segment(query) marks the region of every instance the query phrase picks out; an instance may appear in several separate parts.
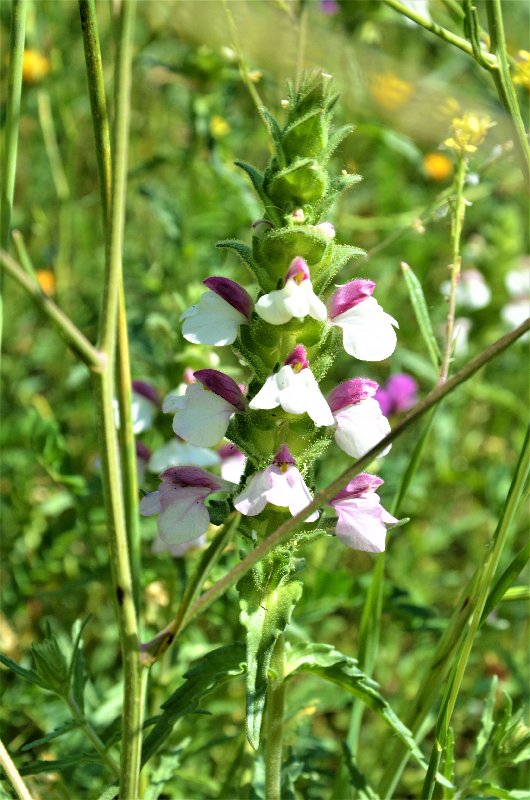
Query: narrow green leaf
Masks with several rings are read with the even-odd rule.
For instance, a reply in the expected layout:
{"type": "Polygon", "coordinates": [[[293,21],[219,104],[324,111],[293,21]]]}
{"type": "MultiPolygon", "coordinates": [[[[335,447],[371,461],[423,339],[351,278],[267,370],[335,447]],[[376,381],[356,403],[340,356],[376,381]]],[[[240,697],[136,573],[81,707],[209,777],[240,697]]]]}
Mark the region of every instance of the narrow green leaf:
{"type": "Polygon", "coordinates": [[[495,674],[492,678],[488,694],[481,717],[481,726],[477,737],[476,744],[477,760],[480,760],[481,753],[484,749],[489,738],[493,727],[493,715],[498,685],[498,678],[495,674]]]}
{"type": "Polygon", "coordinates": [[[433,365],[437,370],[441,361],[441,357],[439,347],[434,334],[423,290],[420,282],[408,264],[402,261],[401,266],[411,301],[418,324],[429,353],[433,365]]]}
{"type": "Polygon", "coordinates": [[[1,654],[0,655],[0,663],[2,663],[12,671],[29,682],[44,689],[48,690],[48,686],[33,669],[27,669],[22,667],[11,659],[1,654]]]}
{"type": "Polygon", "coordinates": [[[55,729],[50,733],[26,744],[21,748],[20,752],[26,752],[39,746],[47,743],[75,729],[79,726],[79,722],[76,720],[69,720],[69,721],[55,729]]]}
{"type": "Polygon", "coordinates": [[[100,764],[99,756],[86,753],[78,753],[78,754],[55,760],[40,760],[19,768],[20,775],[33,775],[45,773],[51,773],[60,771],[64,769],[69,769],[73,767],[77,767],[83,764],[100,764]]]}
{"type": "Polygon", "coordinates": [[[350,784],[354,787],[356,800],[379,800],[378,796],[369,784],[365,775],[358,768],[353,758],[347,743],[342,741],[343,753],[343,758],[347,768],[350,778],[350,784]]]}
{"type": "Polygon", "coordinates": [[[154,726],[148,735],[144,738],[142,753],[142,764],[145,764],[170,735],[177,720],[184,715],[196,712],[202,699],[223,684],[235,677],[244,674],[245,668],[245,647],[241,644],[234,644],[229,646],[219,648],[205,655],[184,675],[185,681],[162,705],[162,713],[155,720],[154,726]]]}
{"type": "Polygon", "coordinates": [[[259,196],[263,197],[263,174],[252,165],[242,160],[237,160],[233,163],[246,172],[250,179],[254,188],[259,196]]]}
{"type": "Polygon", "coordinates": [[[119,791],[119,787],[117,784],[113,784],[113,785],[107,788],[102,794],[98,796],[97,800],[114,800],[117,798],[119,791]]]}
{"type": "Polygon", "coordinates": [[[448,732],[443,769],[443,775],[450,784],[450,787],[446,786],[443,786],[443,796],[444,800],[453,800],[455,795],[454,790],[455,762],[455,751],[454,753],[455,739],[453,729],[449,728],[448,732]]]}
{"type": "Polygon", "coordinates": [[[282,168],[285,164],[285,157],[282,145],[282,132],[275,118],[270,113],[266,107],[263,106],[259,108],[259,112],[266,123],[273,140],[275,149],[275,153],[279,163],[282,168]]]}
{"type": "Polygon", "coordinates": [[[481,618],[481,624],[483,624],[493,610],[502,599],[508,589],[524,568],[530,559],[530,541],[520,550],[496,581],[488,596],[481,618]]]}
{"type": "Polygon", "coordinates": [[[301,596],[303,587],[300,581],[285,580],[279,573],[274,574],[275,565],[267,558],[237,584],[240,595],[240,621],[247,631],[246,641],[247,667],[246,729],[248,741],[255,750],[259,748],[260,734],[268,683],[268,674],[273,648],[279,636],[285,629],[291,617],[293,610],[301,596]]]}

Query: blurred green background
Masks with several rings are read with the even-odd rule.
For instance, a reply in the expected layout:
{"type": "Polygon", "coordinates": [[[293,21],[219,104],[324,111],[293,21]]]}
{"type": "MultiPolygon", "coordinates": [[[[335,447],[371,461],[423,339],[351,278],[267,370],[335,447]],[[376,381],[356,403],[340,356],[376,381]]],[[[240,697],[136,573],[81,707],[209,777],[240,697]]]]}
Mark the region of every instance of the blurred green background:
{"type": "MultiPolygon", "coordinates": [[[[307,3],[305,47],[300,55],[300,4],[293,1],[228,2],[249,74],[263,101],[280,120],[286,79],[293,79],[301,55],[304,67],[332,73],[340,96],[336,121],[357,126],[333,159],[335,169],[362,173],[365,181],[342,198],[332,215],[338,241],[366,248],[369,257],[348,265],[339,280],[367,277],[376,281],[378,301],[401,324],[397,350],[386,363],[363,365],[342,353],[327,380],[330,385],[358,374],[383,382],[397,370],[414,375],[423,397],[435,381],[398,264],[405,259],[421,279],[435,329],[441,337],[447,306],[440,286],[449,277],[450,233],[445,192],[451,184],[452,156],[438,147],[448,135],[447,99],[456,98],[463,110],[489,114],[496,123],[470,166],[477,179],[465,190],[469,201],[463,238],[463,269],[479,269],[492,292],[486,308],[457,310],[471,322],[467,351],[456,357],[457,367],[508,330],[502,311],[512,301],[505,276],[527,266],[528,220],[524,185],[516,158],[506,145],[511,135],[490,78],[469,59],[377,2],[307,3]]],[[[250,225],[262,212],[235,158],[265,166],[269,139],[240,75],[233,38],[222,2],[156,1],[137,4],[124,270],[134,377],[150,381],[162,396],[181,382],[185,369],[217,364],[207,347],[191,346],[180,337],[179,314],[199,296],[206,275],[221,274],[249,283],[243,266],[214,243],[227,237],[250,241],[250,225]]],[[[0,628],[4,654],[27,665],[30,641],[43,638],[46,623],[66,639],[75,619],[92,614],[85,636],[89,711],[98,729],[108,732],[119,712],[119,656],[111,596],[90,376],[26,296],[9,280],[7,287],[2,420],[2,612],[0,628]]],[[[401,511],[411,521],[389,536],[382,642],[375,677],[399,714],[413,698],[423,668],[461,589],[481,557],[496,525],[524,436],[527,413],[528,343],[518,343],[451,395],[439,409],[424,460],[401,511]]],[[[30,5],[13,226],[20,231],[42,285],[93,341],[96,336],[103,271],[103,244],[93,138],[77,3],[41,0],[30,5]]],[[[293,635],[331,643],[355,657],[358,624],[375,559],[328,537],[303,548],[305,593],[294,617],[293,635]]],[[[527,628],[525,602],[503,602],[477,639],[454,720],[460,774],[465,779],[484,696],[493,674],[517,704],[528,699],[527,628]]],[[[185,717],[173,734],[181,765],[162,797],[220,797],[227,766],[242,750],[238,768],[244,778],[251,760],[242,743],[243,684],[235,682],[206,704],[215,717],[185,717]]],[[[294,772],[301,763],[296,797],[328,797],[348,719],[348,695],[306,677],[291,685],[286,737],[294,772]]],[[[235,590],[230,592],[185,633],[181,644],[153,669],[148,715],[177,687],[190,661],[218,645],[241,639],[235,590]]],[[[58,700],[3,672],[3,738],[13,753],[67,719],[58,700]]],[[[167,622],[197,556],[192,551],[183,560],[150,551],[157,523],[143,519],[146,639],[167,622]]],[[[30,780],[36,797],[89,797],[107,779],[97,766],[86,765],[30,780]]],[[[423,423],[400,438],[376,470],[383,477],[382,504],[389,506],[423,423]]],[[[370,713],[361,737],[360,766],[374,781],[380,771],[380,744],[389,733],[370,713]]],[[[528,49],[528,5],[518,1],[504,3],[510,54],[528,49]]],[[[108,95],[115,51],[115,3],[97,2],[108,95]]],[[[141,440],[153,449],[171,437],[171,419],[160,414],[141,440]]],[[[319,485],[324,485],[350,463],[336,448],[320,468],[319,485]]],[[[77,734],[28,753],[28,760],[68,754],[77,734]]],[[[507,564],[527,539],[525,514],[521,514],[503,561],[507,564]]],[[[244,371],[225,347],[213,354],[235,378],[245,379],[244,371]]],[[[429,4],[435,20],[462,32],[442,1],[429,4]]],[[[402,782],[404,796],[415,796],[423,776],[411,766],[402,782]]],[[[10,5],[1,3],[3,68],[8,50],[10,5]]],[[[215,569],[214,580],[237,560],[237,544],[215,569]]],[[[521,767],[506,774],[514,787],[526,788],[521,767]]],[[[520,85],[520,102],[528,112],[528,86],[520,85]]],[[[149,492],[157,485],[150,474],[141,486],[149,492]]]]}

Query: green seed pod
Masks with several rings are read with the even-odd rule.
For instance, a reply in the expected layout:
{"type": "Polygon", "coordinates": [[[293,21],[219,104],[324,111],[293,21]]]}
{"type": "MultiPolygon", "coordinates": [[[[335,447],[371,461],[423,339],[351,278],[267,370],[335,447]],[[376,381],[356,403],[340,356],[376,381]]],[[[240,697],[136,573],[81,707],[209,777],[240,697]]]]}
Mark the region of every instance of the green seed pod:
{"type": "Polygon", "coordinates": [[[260,240],[253,240],[253,254],[255,259],[269,274],[273,285],[266,289],[275,288],[278,280],[283,281],[290,263],[296,256],[301,256],[311,268],[318,264],[323,259],[330,242],[322,233],[307,226],[302,226],[295,228],[284,228],[274,230],[267,234],[260,240]]]}
{"type": "Polygon", "coordinates": [[[290,162],[299,157],[313,157],[318,158],[326,148],[328,143],[328,134],[329,124],[322,110],[318,108],[306,116],[298,119],[287,128],[282,138],[282,145],[286,158],[290,162]]]}
{"type": "Polygon", "coordinates": [[[268,195],[277,206],[288,211],[308,203],[314,203],[324,197],[328,188],[329,181],[327,171],[319,166],[315,160],[306,158],[298,161],[275,174],[268,184],[266,190],[268,195]]]}

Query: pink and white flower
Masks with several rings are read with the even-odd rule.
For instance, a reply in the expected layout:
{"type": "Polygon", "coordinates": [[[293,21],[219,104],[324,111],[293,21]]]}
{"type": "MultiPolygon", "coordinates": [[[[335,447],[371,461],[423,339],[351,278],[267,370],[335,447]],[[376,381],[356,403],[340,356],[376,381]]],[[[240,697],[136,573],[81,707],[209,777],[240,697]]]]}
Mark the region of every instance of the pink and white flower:
{"type": "Polygon", "coordinates": [[[338,287],[329,300],[328,305],[330,320],[332,324],[340,327],[343,332],[343,345],[347,353],[361,360],[368,361],[379,361],[388,358],[396,347],[397,337],[393,326],[399,327],[397,321],[385,312],[372,295],[375,288],[375,283],[362,279],[356,279],[338,287]]]}
{"type": "Polygon", "coordinates": [[[381,478],[365,473],[360,473],[327,504],[333,507],[338,516],[335,532],[338,538],[347,546],[353,549],[369,552],[380,552],[385,551],[386,525],[396,523],[396,519],[381,506],[379,497],[375,492],[383,482],[381,478]]]}
{"type": "Polygon", "coordinates": [[[210,290],[202,295],[198,303],[185,310],[179,320],[183,322],[182,332],[185,339],[196,344],[206,344],[220,346],[233,343],[237,337],[240,325],[248,323],[253,307],[252,299],[245,289],[235,282],[227,278],[221,277],[210,277],[202,281],[210,290]]]}
{"type": "Polygon", "coordinates": [[[375,399],[378,403],[384,416],[388,417],[392,414],[408,410],[417,402],[417,395],[418,385],[412,376],[405,373],[397,373],[390,376],[383,388],[379,387],[375,394],[375,399]]]}
{"type": "MultiPolygon", "coordinates": [[[[268,503],[283,508],[288,508],[293,517],[311,502],[312,496],[295,464],[295,460],[284,443],[276,454],[272,465],[261,471],[255,473],[250,477],[244,490],[234,498],[234,507],[246,516],[255,516],[262,512],[268,503]]],[[[316,511],[307,517],[305,521],[310,522],[314,521],[319,517],[316,511]]]]}
{"type": "MultiPolygon", "coordinates": [[[[378,402],[374,398],[379,385],[375,381],[363,378],[354,378],[339,385],[329,394],[328,401],[336,423],[335,440],[341,449],[353,458],[360,458],[371,449],[390,432],[390,426],[388,420],[382,413],[378,402]]],[[[380,455],[386,455],[390,450],[391,444],[380,455]]]]}
{"type": "Polygon", "coordinates": [[[270,324],[279,325],[290,321],[293,317],[302,318],[309,316],[321,322],[325,321],[327,317],[327,308],[314,292],[310,278],[310,272],[306,261],[301,257],[295,257],[292,261],[286,274],[284,287],[264,295],[257,301],[255,310],[260,317],[270,324]]]}
{"type": "Polygon", "coordinates": [[[307,413],[313,421],[317,427],[332,425],[334,420],[331,410],[320,390],[317,382],[309,367],[305,349],[302,345],[297,345],[286,359],[283,367],[276,373],[268,377],[264,385],[254,398],[249,403],[250,409],[270,409],[280,406],[288,413],[295,414],[307,413]]]}
{"type": "Polygon", "coordinates": [[[160,476],[162,482],[158,491],[145,495],[140,502],[140,513],[145,516],[158,515],[157,527],[159,535],[163,541],[170,545],[181,545],[197,539],[205,533],[210,523],[209,515],[204,501],[211,493],[232,488],[232,484],[196,467],[173,467],[163,472],[160,476]]]}
{"type": "Polygon", "coordinates": [[[244,472],[247,461],[246,457],[233,443],[227,443],[217,450],[217,455],[220,460],[221,475],[224,479],[236,484],[239,484],[244,472]]]}
{"type": "Polygon", "coordinates": [[[163,405],[163,412],[174,412],[173,429],[176,434],[191,444],[201,447],[210,447],[216,445],[224,436],[228,427],[229,421],[233,414],[244,411],[246,407],[246,399],[235,381],[220,371],[212,369],[204,369],[193,372],[197,382],[187,386],[184,396],[169,395],[163,405]]]}
{"type": "Polygon", "coordinates": [[[219,455],[213,450],[203,447],[199,447],[190,444],[174,436],[172,439],[159,447],[152,454],[148,464],[148,468],[150,472],[159,474],[164,470],[172,466],[180,466],[187,465],[206,468],[218,465],[220,462],[219,455]]]}

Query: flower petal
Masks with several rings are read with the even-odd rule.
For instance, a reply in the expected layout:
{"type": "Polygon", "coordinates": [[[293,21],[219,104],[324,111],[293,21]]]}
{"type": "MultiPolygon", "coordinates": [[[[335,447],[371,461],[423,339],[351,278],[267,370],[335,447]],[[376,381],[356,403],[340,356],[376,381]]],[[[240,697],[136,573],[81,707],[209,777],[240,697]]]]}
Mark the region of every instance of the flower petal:
{"type": "Polygon", "coordinates": [[[336,535],[344,544],[353,549],[369,552],[381,552],[385,551],[386,529],[382,519],[382,510],[379,497],[373,493],[364,497],[345,500],[336,508],[338,519],[336,529],[336,535]]]}
{"type": "MultiPolygon", "coordinates": [[[[382,415],[378,402],[370,398],[355,405],[349,406],[338,411],[334,415],[337,425],[335,433],[335,439],[340,448],[353,458],[360,458],[390,432],[390,426],[388,420],[382,415]]],[[[382,456],[389,452],[391,445],[378,455],[382,456]]]]}
{"type": "Polygon", "coordinates": [[[183,323],[182,330],[183,335],[186,340],[195,344],[204,344],[221,346],[233,343],[237,337],[240,324],[247,322],[247,318],[222,297],[209,291],[202,295],[197,305],[192,306],[184,311],[180,318],[183,323]]]}
{"type": "Polygon", "coordinates": [[[158,518],[158,531],[160,536],[167,544],[176,545],[192,541],[200,537],[208,528],[210,521],[208,512],[202,499],[198,499],[195,488],[179,488],[174,491],[175,499],[160,514],[158,518]]]}
{"type": "Polygon", "coordinates": [[[176,434],[190,443],[200,447],[210,447],[215,445],[222,439],[226,432],[230,418],[235,410],[233,406],[214,392],[206,390],[199,384],[192,384],[187,389],[185,397],[186,402],[185,406],[176,412],[173,422],[173,429],[176,434]]]}
{"type": "Polygon", "coordinates": [[[272,485],[271,471],[278,469],[271,466],[262,471],[254,473],[247,482],[245,489],[238,495],[233,500],[234,507],[239,511],[246,516],[255,516],[262,511],[267,503],[267,493],[272,485]]]}
{"type": "Polygon", "coordinates": [[[141,498],[139,509],[141,515],[148,516],[159,514],[161,511],[160,495],[159,490],[155,492],[149,493],[141,498]]]}
{"type": "Polygon", "coordinates": [[[379,361],[391,356],[396,346],[397,338],[393,326],[398,327],[398,323],[390,315],[386,314],[372,296],[332,319],[332,324],[342,327],[343,333],[343,345],[347,353],[361,360],[370,361],[379,361]]]}

